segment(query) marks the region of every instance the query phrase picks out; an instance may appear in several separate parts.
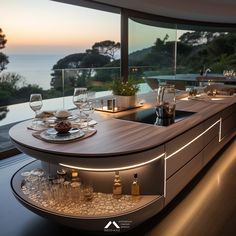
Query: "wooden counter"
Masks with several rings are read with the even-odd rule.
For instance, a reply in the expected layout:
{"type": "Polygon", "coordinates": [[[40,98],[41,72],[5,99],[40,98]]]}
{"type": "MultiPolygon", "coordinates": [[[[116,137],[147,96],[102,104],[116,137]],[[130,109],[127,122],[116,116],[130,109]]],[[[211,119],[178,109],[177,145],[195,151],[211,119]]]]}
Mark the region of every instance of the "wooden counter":
{"type": "MultiPolygon", "coordinates": [[[[111,193],[112,180],[114,176],[114,171],[119,171],[122,179],[124,194],[130,194],[130,185],[133,174],[138,173],[142,197],[153,196],[153,198],[141,204],[139,208],[125,213],[112,215],[111,219],[119,223],[119,220],[128,220],[132,222],[131,229],[162,210],[191,180],[215,155],[236,133],[236,97],[216,101],[206,100],[202,101],[196,100],[178,100],[176,109],[196,113],[167,127],[163,127],[130,121],[115,119],[116,116],[132,113],[136,110],[131,110],[117,114],[95,112],[93,119],[98,121],[96,134],[86,139],[66,144],[53,144],[42,141],[33,137],[31,131],[27,130],[27,121],[16,125],[9,130],[11,139],[20,150],[42,161],[37,161],[24,167],[13,176],[12,183],[13,192],[19,201],[25,206],[36,213],[76,228],[88,230],[102,230],[107,223],[107,217],[94,217],[89,219],[82,216],[61,215],[56,212],[40,207],[36,204],[31,202],[27,196],[22,195],[20,187],[22,179],[21,172],[32,168],[43,168],[47,173],[51,171],[49,162],[55,164],[55,175],[57,168],[78,169],[82,179],[92,179],[94,183],[94,189],[98,192],[111,193]]],[[[153,92],[142,96],[146,101],[144,106],[140,110],[154,106],[156,97],[153,92]]]]}
{"type": "MultiPolygon", "coordinates": [[[[93,118],[99,122],[96,126],[97,132],[94,136],[83,140],[66,144],[53,144],[42,141],[32,137],[32,131],[26,130],[27,123],[28,121],[18,124],[12,128],[9,132],[11,139],[17,144],[47,153],[56,153],[69,156],[104,156],[102,157],[108,156],[121,155],[130,153],[134,153],[154,148],[168,141],[190,129],[214,115],[232,105],[236,102],[236,97],[218,101],[197,101],[193,100],[183,101],[177,101],[176,110],[182,110],[196,112],[196,113],[168,127],[162,127],[141,123],[116,119],[114,117],[118,115],[122,115],[126,113],[131,113],[135,111],[134,109],[127,112],[123,112],[114,114],[110,114],[96,111],[93,118]]],[[[137,108],[140,110],[151,106],[151,105],[155,99],[155,94],[149,94],[144,96],[147,102],[142,108],[137,108]]]]}

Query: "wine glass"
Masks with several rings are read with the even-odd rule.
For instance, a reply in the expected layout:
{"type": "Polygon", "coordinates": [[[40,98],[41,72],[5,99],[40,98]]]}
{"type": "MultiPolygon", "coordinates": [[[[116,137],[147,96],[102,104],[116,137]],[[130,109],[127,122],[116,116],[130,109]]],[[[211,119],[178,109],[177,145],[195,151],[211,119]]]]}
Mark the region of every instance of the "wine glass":
{"type": "MultiPolygon", "coordinates": [[[[87,104],[86,102],[82,108],[82,111],[83,113],[86,117],[86,123],[87,123],[86,127],[86,131],[90,130],[89,129],[89,117],[94,111],[94,109],[92,101],[87,101],[87,104]]],[[[90,129],[91,131],[91,128],[90,129]]]]}
{"type": "Polygon", "coordinates": [[[87,100],[87,88],[74,88],[73,101],[74,105],[79,109],[80,116],[79,114],[80,120],[80,124],[82,121],[82,108],[85,103],[87,100]]]}
{"type": "Polygon", "coordinates": [[[40,112],[40,108],[41,109],[43,104],[42,99],[42,95],[40,94],[31,94],[30,96],[30,100],[29,104],[31,109],[35,112],[35,117],[32,122],[32,126],[36,129],[37,129],[37,115],[39,110],[40,112]],[[35,123],[35,127],[34,125],[35,123]]]}

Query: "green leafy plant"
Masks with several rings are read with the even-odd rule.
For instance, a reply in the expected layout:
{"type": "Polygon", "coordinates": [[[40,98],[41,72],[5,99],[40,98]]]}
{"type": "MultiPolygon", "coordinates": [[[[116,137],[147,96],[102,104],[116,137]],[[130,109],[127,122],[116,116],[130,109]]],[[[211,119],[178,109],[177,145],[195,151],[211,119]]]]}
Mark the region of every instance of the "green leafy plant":
{"type": "Polygon", "coordinates": [[[118,79],[114,79],[111,88],[112,90],[114,95],[127,96],[133,96],[138,92],[139,88],[139,86],[136,80],[132,78],[128,79],[128,81],[126,82],[123,81],[123,78],[116,78],[118,79]]]}

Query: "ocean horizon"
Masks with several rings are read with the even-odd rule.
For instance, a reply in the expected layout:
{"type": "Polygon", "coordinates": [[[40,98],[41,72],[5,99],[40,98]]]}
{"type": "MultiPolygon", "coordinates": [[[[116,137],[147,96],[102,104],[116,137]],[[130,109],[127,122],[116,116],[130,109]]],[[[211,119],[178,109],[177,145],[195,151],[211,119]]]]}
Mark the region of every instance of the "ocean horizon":
{"type": "Polygon", "coordinates": [[[51,76],[53,65],[54,65],[58,62],[57,61],[66,56],[67,55],[53,54],[7,54],[9,62],[6,67],[8,68],[1,73],[7,72],[16,73],[22,76],[23,78],[23,82],[27,84],[36,84],[44,89],[50,89],[50,82],[52,77],[51,76]]]}

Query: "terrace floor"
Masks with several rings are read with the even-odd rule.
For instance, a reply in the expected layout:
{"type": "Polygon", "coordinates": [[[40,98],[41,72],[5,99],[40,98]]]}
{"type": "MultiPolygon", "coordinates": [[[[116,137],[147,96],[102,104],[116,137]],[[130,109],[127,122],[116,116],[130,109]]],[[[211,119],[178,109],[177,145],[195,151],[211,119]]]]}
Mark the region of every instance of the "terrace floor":
{"type": "MultiPolygon", "coordinates": [[[[216,157],[170,204],[164,211],[147,221],[135,229],[125,234],[126,235],[168,236],[226,236],[236,235],[236,146],[236,137],[216,157]]],[[[80,232],[75,230],[58,224],[43,218],[31,212],[22,206],[14,197],[10,188],[10,181],[11,177],[19,168],[33,160],[32,158],[22,154],[0,161],[0,184],[1,188],[0,195],[0,225],[1,235],[6,236],[27,236],[78,235],[95,235],[90,233],[80,232]]]]}
{"type": "Polygon", "coordinates": [[[0,126],[0,152],[2,152],[13,148],[14,147],[10,140],[9,134],[9,130],[15,123],[11,124],[5,125],[4,126],[0,126]]]}

